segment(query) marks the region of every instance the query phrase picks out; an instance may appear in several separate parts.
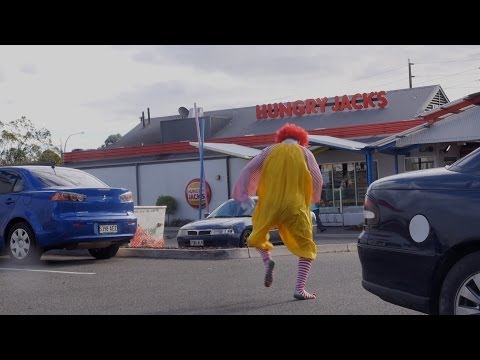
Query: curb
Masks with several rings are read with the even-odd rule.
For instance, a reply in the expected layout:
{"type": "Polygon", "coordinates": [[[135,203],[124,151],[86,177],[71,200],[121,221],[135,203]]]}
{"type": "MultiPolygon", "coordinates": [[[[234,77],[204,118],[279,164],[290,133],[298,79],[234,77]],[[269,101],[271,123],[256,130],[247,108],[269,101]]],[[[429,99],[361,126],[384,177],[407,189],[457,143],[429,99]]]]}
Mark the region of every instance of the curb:
{"type": "MultiPolygon", "coordinates": [[[[127,248],[120,248],[116,256],[119,257],[136,257],[162,259],[178,259],[213,260],[236,259],[260,257],[259,253],[248,248],[216,249],[149,249],[127,248]]],[[[348,252],[357,252],[357,243],[348,243],[346,244],[331,244],[317,245],[317,253],[348,252]]],[[[273,256],[279,256],[292,255],[285,246],[276,246],[273,251],[273,256]]]]}

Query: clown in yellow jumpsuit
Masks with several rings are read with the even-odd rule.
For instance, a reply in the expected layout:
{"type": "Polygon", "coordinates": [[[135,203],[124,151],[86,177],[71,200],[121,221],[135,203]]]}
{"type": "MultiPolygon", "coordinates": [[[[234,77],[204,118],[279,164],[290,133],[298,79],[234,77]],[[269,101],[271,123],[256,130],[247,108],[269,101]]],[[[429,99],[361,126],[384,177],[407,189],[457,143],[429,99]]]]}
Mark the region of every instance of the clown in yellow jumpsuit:
{"type": "Polygon", "coordinates": [[[278,228],[279,234],[283,242],[290,252],[299,257],[297,280],[293,298],[301,300],[315,299],[316,295],[305,291],[305,285],[312,263],[317,254],[312,232],[312,222],[310,212],[310,204],[319,201],[323,182],[322,176],[314,156],[306,147],[308,143],[308,134],[304,129],[293,124],[287,124],[277,131],[276,135],[275,144],[266,148],[243,168],[234,186],[233,193],[233,198],[246,206],[251,202],[250,196],[258,194],[258,201],[252,219],[253,230],[248,239],[248,245],[256,248],[260,253],[266,269],[264,285],[268,287],[272,285],[273,279],[273,271],[275,264],[271,257],[273,246],[269,240],[269,231],[273,228],[278,228]]]}

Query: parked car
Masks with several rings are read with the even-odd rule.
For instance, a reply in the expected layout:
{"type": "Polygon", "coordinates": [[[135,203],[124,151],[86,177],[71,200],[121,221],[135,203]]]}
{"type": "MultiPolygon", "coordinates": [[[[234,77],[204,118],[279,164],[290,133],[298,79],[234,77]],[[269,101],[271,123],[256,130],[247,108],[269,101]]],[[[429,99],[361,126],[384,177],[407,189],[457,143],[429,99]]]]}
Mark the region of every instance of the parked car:
{"type": "Polygon", "coordinates": [[[55,249],[87,248],[92,256],[98,259],[106,259],[115,255],[122,244],[127,243],[133,238],[137,228],[137,220],[135,216],[132,193],[126,189],[111,187],[92,175],[83,171],[66,167],[46,166],[1,166],[0,171],[0,250],[5,250],[12,259],[21,262],[38,259],[44,251],[55,249]]]}
{"type": "Polygon", "coordinates": [[[439,168],[410,172],[383,178],[372,183],[367,190],[364,204],[365,226],[358,239],[358,254],[362,268],[362,284],[364,288],[388,302],[429,314],[480,314],[480,228],[479,224],[480,204],[480,148],[446,168],[439,168]]]}
{"type": "MultiPolygon", "coordinates": [[[[252,230],[252,215],[255,208],[244,210],[237,201],[230,199],[223,203],[214,210],[204,219],[191,222],[181,227],[178,232],[177,236],[177,240],[179,248],[188,247],[246,247],[248,238],[252,230]]],[[[270,241],[274,244],[281,244],[282,242],[277,230],[274,229],[270,231],[270,241]]],[[[315,214],[311,212],[312,220],[312,232],[316,222],[315,214]]],[[[254,196],[252,199],[256,205],[258,197],[254,196]]]]}

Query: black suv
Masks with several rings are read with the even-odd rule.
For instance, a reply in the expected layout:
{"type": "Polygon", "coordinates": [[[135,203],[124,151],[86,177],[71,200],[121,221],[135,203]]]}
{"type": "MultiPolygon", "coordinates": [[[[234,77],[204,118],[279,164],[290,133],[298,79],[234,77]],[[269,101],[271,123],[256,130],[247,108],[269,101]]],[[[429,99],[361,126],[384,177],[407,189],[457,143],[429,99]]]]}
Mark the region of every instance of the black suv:
{"type": "Polygon", "coordinates": [[[372,183],[366,193],[364,207],[365,227],[358,239],[358,253],[362,268],[362,284],[365,289],[391,303],[429,314],[480,314],[480,147],[449,167],[423,170],[385,177],[372,183]]]}

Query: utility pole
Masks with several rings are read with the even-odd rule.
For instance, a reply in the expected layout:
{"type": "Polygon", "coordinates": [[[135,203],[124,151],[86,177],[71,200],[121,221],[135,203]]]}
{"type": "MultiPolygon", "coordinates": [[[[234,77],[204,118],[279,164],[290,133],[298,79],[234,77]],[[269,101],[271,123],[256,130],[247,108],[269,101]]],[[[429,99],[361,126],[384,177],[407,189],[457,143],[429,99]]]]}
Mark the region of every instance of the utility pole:
{"type": "Polygon", "coordinates": [[[414,65],[414,63],[411,63],[409,58],[408,60],[408,63],[409,75],[409,88],[412,88],[412,78],[414,77],[416,77],[411,74],[411,65],[414,65]]]}

